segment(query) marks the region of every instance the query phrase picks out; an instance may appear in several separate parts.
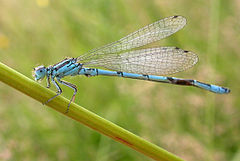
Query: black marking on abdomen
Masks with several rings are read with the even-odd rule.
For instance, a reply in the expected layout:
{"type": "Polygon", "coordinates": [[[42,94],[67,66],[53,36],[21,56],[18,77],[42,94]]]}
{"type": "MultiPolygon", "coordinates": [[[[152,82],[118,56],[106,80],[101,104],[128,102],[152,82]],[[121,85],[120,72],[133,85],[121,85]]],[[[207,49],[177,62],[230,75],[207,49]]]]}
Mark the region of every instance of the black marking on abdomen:
{"type": "Polygon", "coordinates": [[[172,82],[174,79],[171,77],[167,77],[168,80],[172,82]]]}
{"type": "Polygon", "coordinates": [[[86,68],[83,68],[85,74],[83,74],[87,77],[89,77],[89,74],[86,74],[86,68]]]}
{"type": "Polygon", "coordinates": [[[123,72],[119,71],[117,71],[117,74],[122,76],[123,78],[123,72]]]}
{"type": "Polygon", "coordinates": [[[142,74],[142,76],[146,77],[148,81],[149,79],[149,75],[142,74]]]}
{"type": "Polygon", "coordinates": [[[83,74],[87,77],[90,77],[92,75],[88,74],[83,74]]]}
{"type": "Polygon", "coordinates": [[[227,88],[221,87],[224,89],[225,93],[229,93],[231,90],[227,88]]]}
{"type": "Polygon", "coordinates": [[[175,79],[171,77],[167,77],[167,78],[172,84],[183,85],[193,85],[194,80],[180,79],[175,79]]]}
{"type": "Polygon", "coordinates": [[[84,72],[87,74],[83,74],[88,77],[89,77],[98,75],[98,69],[92,68],[86,68],[88,69],[84,68],[84,72]],[[95,72],[96,70],[96,75],[95,73],[93,74],[92,72],[95,72]],[[90,72],[90,74],[89,74],[85,72],[90,72]]]}

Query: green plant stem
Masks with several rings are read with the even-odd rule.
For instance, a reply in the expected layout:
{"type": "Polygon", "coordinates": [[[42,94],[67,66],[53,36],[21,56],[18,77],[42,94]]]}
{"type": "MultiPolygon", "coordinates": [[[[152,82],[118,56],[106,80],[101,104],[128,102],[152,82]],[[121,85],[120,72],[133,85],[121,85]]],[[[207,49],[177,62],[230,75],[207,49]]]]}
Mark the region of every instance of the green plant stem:
{"type": "MultiPolygon", "coordinates": [[[[67,114],[65,113],[69,100],[61,96],[54,99],[46,105],[57,111],[97,131],[111,138],[132,148],[142,153],[147,156],[152,158],[156,160],[167,161],[178,161],[182,160],[182,159],[157,146],[130,132],[97,115],[74,103],[71,104],[69,112],[67,114]]],[[[32,80],[12,69],[5,65],[0,62],[0,81],[8,85],[29,96],[42,103],[44,102],[56,94],[56,93],[42,86],[36,82],[32,80]]]]}

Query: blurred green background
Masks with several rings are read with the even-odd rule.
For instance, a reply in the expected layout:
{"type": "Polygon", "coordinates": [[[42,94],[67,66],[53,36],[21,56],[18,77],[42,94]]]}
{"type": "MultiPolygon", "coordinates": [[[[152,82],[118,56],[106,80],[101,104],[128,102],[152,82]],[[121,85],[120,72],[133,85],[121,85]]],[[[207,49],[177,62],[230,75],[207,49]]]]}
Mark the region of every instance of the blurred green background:
{"type": "MultiPolygon", "coordinates": [[[[142,137],[189,161],[207,160],[230,161],[240,161],[240,119],[239,115],[240,109],[240,78],[239,74],[240,64],[240,0],[212,0],[208,1],[192,0],[113,0],[61,0],[57,1],[41,0],[30,1],[24,0],[0,0],[0,61],[31,78],[32,74],[32,68],[42,64],[47,65],[53,64],[67,57],[76,57],[91,49],[115,41],[133,31],[162,18],[174,15],[184,15],[188,21],[187,25],[183,30],[164,40],[157,43],[161,46],[174,46],[193,51],[199,56],[199,63],[193,68],[187,71],[173,75],[179,77],[197,79],[201,81],[229,87],[232,91],[227,95],[218,95],[197,88],[177,86],[151,82],[110,77],[97,77],[91,78],[81,77],[64,78],[78,86],[79,91],[75,102],[101,116],[142,137]]],[[[66,161],[70,160],[95,161],[144,161],[151,160],[143,155],[92,130],[60,114],[0,82],[0,160],[21,160],[30,161],[53,160],[66,161]]],[[[64,97],[71,98],[72,90],[62,86],[64,97]]],[[[41,84],[45,86],[46,82],[42,80],[41,84]]]]}

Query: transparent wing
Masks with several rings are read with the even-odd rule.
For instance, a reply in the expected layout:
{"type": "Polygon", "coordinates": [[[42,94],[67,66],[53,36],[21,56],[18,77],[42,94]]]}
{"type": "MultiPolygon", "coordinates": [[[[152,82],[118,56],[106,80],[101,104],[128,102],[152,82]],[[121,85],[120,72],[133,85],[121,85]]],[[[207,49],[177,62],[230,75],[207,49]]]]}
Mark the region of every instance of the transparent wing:
{"type": "Polygon", "coordinates": [[[171,74],[185,70],[191,67],[197,63],[198,59],[197,55],[189,51],[187,51],[174,47],[160,47],[158,48],[152,48],[136,50],[124,52],[120,54],[112,54],[106,56],[100,59],[94,60],[89,61],[85,66],[92,67],[101,67],[106,68],[110,70],[126,72],[139,74],[164,75],[171,74]]]}
{"type": "Polygon", "coordinates": [[[152,24],[146,26],[136,31],[117,41],[99,48],[90,51],[83,55],[79,57],[78,58],[78,62],[79,61],[84,64],[84,63],[94,59],[102,59],[105,55],[114,54],[124,50],[129,50],[133,48],[140,47],[145,45],[159,40],[171,35],[184,27],[186,23],[186,19],[184,17],[180,16],[170,16],[172,17],[165,18],[158,21],[152,24]]]}

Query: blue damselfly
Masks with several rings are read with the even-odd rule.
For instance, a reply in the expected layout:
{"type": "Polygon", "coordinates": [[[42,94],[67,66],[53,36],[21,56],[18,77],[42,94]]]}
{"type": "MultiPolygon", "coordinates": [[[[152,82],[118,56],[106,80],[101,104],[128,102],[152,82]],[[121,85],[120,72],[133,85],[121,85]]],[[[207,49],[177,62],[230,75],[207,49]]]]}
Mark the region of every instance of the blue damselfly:
{"type": "Polygon", "coordinates": [[[137,79],[180,85],[193,86],[197,87],[216,93],[222,94],[229,93],[230,89],[214,85],[200,82],[196,80],[176,78],[175,77],[159,76],[162,75],[166,75],[175,73],[186,70],[196,64],[198,60],[198,56],[192,52],[175,47],[165,47],[139,48],[150,43],[160,40],[169,36],[181,29],[186,25],[186,19],[181,16],[173,16],[171,17],[165,18],[144,27],[136,31],[117,41],[96,49],[90,51],[83,55],[76,58],[67,58],[54,65],[50,65],[49,67],[41,66],[34,68],[34,76],[36,81],[41,80],[46,76],[47,78],[47,87],[50,88],[50,81],[55,85],[58,91],[56,95],[45,102],[47,103],[62,93],[62,91],[58,83],[65,85],[73,89],[74,93],[67,107],[67,112],[72,101],[74,101],[77,92],[77,88],[75,85],[62,80],[61,79],[66,76],[84,75],[89,77],[101,75],[110,76],[114,76],[137,79]],[[104,68],[110,70],[106,70],[95,68],[96,67],[104,68]]]}

